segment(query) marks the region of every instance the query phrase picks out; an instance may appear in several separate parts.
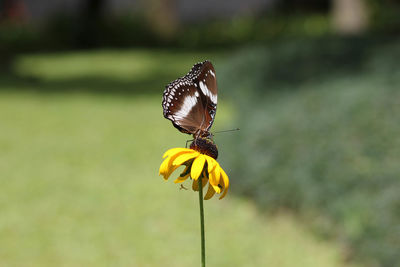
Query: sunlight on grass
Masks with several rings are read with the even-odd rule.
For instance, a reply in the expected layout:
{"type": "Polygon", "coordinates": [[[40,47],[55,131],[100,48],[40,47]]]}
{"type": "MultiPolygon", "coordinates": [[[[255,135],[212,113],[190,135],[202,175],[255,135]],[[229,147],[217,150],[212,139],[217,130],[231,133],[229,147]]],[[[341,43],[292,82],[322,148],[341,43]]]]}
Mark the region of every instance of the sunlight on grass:
{"type": "MultiPolygon", "coordinates": [[[[193,266],[199,262],[199,226],[197,208],[197,194],[179,189],[172,181],[164,182],[157,172],[163,151],[170,147],[182,145],[186,137],[176,131],[161,115],[159,98],[134,98],[128,99],[82,95],[60,95],[54,96],[2,93],[0,118],[2,122],[0,136],[2,181],[0,207],[1,265],[24,265],[32,263],[42,266],[62,265],[66,266],[87,265],[105,266],[110,265],[159,266],[166,262],[173,266],[193,266]]],[[[230,194],[225,201],[206,201],[206,217],[208,256],[209,266],[261,266],[268,263],[272,266],[340,266],[340,255],[337,249],[314,238],[290,217],[267,218],[259,214],[251,204],[230,194]]],[[[222,104],[219,113],[223,114],[225,109],[222,104]]]]}
{"type": "Polygon", "coordinates": [[[105,77],[128,81],[138,79],[146,78],[157,73],[162,73],[169,74],[174,76],[178,73],[186,74],[189,68],[196,62],[211,58],[215,61],[221,54],[211,53],[173,53],[162,50],[153,51],[143,50],[119,51],[117,50],[105,50],[101,51],[74,53],[65,52],[52,54],[27,55],[19,58],[16,62],[14,66],[18,73],[36,77],[47,80],[71,79],[93,77],[105,77]]]}

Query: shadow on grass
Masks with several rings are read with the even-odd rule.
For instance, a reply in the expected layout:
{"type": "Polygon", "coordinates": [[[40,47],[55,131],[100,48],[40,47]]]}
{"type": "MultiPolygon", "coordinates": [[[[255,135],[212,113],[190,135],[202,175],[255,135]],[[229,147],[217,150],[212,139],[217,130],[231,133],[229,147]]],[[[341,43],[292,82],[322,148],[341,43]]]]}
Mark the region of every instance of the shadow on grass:
{"type": "Polygon", "coordinates": [[[24,91],[48,94],[84,92],[84,93],[103,94],[128,95],[153,95],[162,93],[166,84],[170,82],[174,78],[170,75],[162,74],[157,74],[153,77],[144,77],[140,79],[132,80],[123,80],[115,78],[96,76],[98,75],[77,78],[73,78],[52,80],[44,80],[36,77],[22,76],[12,72],[0,75],[0,79],[1,83],[0,90],[12,91],[24,91]]]}
{"type": "Polygon", "coordinates": [[[136,95],[150,95],[154,94],[161,95],[167,84],[186,72],[194,63],[211,57],[214,63],[220,61],[223,53],[216,51],[200,51],[152,50],[139,49],[122,51],[118,50],[96,50],[59,53],[17,55],[12,59],[8,60],[7,72],[0,72],[0,91],[29,91],[47,94],[83,92],[97,94],[136,95]]]}

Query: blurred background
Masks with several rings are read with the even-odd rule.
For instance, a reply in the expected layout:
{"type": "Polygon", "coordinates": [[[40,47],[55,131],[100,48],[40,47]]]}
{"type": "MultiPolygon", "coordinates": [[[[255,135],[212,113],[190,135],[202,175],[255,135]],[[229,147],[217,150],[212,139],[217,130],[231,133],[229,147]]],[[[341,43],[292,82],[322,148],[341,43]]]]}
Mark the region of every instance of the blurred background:
{"type": "Polygon", "coordinates": [[[396,0],[273,0],[226,1],[127,0],[0,0],[0,266],[165,266],[196,266],[200,260],[199,220],[197,194],[181,189],[171,181],[165,182],[158,174],[162,153],[169,148],[183,146],[189,137],[177,131],[162,115],[161,99],[165,84],[187,73],[194,63],[207,59],[212,60],[217,73],[220,96],[214,131],[240,127],[240,132],[221,133],[214,136],[220,151],[219,161],[231,179],[231,191],[224,200],[213,199],[205,202],[207,257],[209,266],[400,266],[400,90],[400,2],[396,0]]]}

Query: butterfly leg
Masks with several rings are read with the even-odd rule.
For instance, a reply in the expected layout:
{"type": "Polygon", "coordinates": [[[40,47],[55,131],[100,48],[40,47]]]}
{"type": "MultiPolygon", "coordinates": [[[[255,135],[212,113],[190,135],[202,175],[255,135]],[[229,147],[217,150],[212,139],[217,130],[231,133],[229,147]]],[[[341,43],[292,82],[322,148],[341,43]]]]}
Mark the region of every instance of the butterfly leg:
{"type": "Polygon", "coordinates": [[[194,139],[190,140],[187,140],[186,143],[185,148],[187,148],[189,142],[192,142],[194,139]]]}
{"type": "Polygon", "coordinates": [[[183,190],[188,190],[186,187],[181,184],[180,185],[180,189],[179,187],[180,190],[185,189],[183,190]]]}

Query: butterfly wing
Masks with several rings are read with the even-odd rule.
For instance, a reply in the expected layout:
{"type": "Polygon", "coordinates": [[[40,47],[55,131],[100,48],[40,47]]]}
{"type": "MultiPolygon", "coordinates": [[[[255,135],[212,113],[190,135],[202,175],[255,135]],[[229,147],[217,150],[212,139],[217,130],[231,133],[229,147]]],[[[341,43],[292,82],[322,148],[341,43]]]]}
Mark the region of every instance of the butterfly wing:
{"type": "Polygon", "coordinates": [[[208,131],[212,125],[215,117],[217,101],[217,86],[216,82],[215,71],[210,61],[205,61],[201,63],[195,64],[187,75],[174,81],[167,85],[164,91],[162,104],[164,117],[172,121],[173,125],[183,133],[193,134],[208,135],[208,131]]]}
{"type": "Polygon", "coordinates": [[[202,100],[204,107],[204,121],[200,126],[200,130],[204,132],[208,132],[212,125],[214,121],[216,112],[217,104],[218,91],[216,79],[215,70],[213,66],[210,61],[206,61],[202,63],[202,70],[199,75],[195,81],[195,83],[199,89],[202,100]]]}
{"type": "Polygon", "coordinates": [[[179,79],[173,82],[178,82],[179,85],[177,89],[171,89],[170,94],[164,95],[163,100],[164,117],[172,121],[173,125],[183,133],[194,134],[198,130],[199,126],[199,122],[203,120],[204,109],[203,104],[201,101],[200,96],[195,86],[186,83],[179,79]]]}

